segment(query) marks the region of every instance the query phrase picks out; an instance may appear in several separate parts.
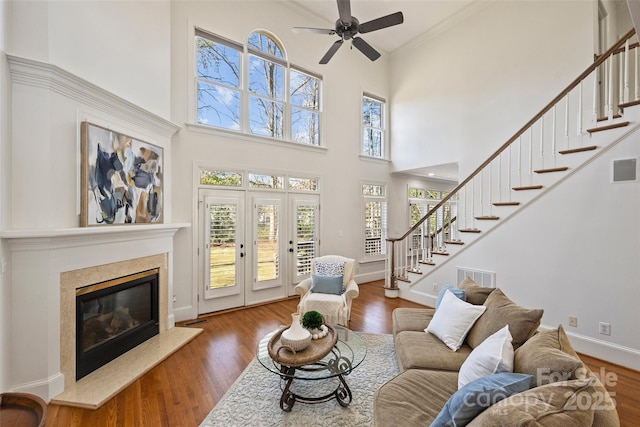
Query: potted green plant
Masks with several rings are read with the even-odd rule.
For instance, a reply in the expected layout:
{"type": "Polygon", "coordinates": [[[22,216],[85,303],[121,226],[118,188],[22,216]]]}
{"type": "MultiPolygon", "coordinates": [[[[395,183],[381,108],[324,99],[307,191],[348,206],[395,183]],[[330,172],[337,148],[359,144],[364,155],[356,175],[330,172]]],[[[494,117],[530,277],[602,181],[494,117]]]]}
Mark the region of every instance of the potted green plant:
{"type": "Polygon", "coordinates": [[[323,324],[323,319],[322,314],[315,310],[311,310],[304,313],[302,320],[302,325],[307,329],[314,333],[314,330],[320,330],[323,324]]]}

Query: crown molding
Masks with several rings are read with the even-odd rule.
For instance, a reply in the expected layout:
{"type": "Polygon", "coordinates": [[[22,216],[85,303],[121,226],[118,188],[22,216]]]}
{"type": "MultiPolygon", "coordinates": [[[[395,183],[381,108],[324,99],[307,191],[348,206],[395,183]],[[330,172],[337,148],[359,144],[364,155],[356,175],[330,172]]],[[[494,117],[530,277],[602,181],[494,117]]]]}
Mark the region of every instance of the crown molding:
{"type": "Polygon", "coordinates": [[[55,65],[27,58],[6,54],[13,83],[48,90],[123,120],[145,128],[151,127],[163,135],[169,138],[181,129],[180,126],[170,121],[132,103],[114,94],[55,65]]]}

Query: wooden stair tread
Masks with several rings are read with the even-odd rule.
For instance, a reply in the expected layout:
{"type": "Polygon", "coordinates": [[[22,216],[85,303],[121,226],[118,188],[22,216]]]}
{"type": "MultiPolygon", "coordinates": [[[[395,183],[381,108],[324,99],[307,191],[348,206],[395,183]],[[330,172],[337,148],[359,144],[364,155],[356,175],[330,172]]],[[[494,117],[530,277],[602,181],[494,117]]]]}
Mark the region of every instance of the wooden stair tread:
{"type": "Polygon", "coordinates": [[[464,245],[464,242],[460,240],[448,240],[444,242],[447,244],[456,245],[464,245]]]}
{"type": "Polygon", "coordinates": [[[501,219],[497,216],[478,216],[474,218],[478,220],[498,220],[501,219]]]}
{"type": "Polygon", "coordinates": [[[401,276],[397,276],[396,279],[400,281],[406,282],[407,283],[411,283],[411,282],[408,278],[408,277],[401,276]]]}
{"type": "Polygon", "coordinates": [[[544,187],[541,185],[529,185],[531,186],[527,186],[513,187],[512,190],[517,191],[530,190],[534,190],[541,189],[544,187]]]}
{"type": "Polygon", "coordinates": [[[590,146],[588,146],[575,148],[571,149],[563,150],[558,151],[559,154],[570,154],[588,151],[596,150],[598,147],[594,145],[590,146]]]}
{"type": "MultiPolygon", "coordinates": [[[[609,119],[608,115],[603,117],[600,117],[595,120],[598,122],[605,121],[609,119]]],[[[623,117],[619,114],[614,114],[613,117],[613,119],[617,119],[623,117]]],[[[620,104],[619,107],[621,107],[620,104]]]]}
{"type": "Polygon", "coordinates": [[[431,254],[434,255],[449,256],[449,253],[445,251],[432,251],[431,254]]]}
{"type": "Polygon", "coordinates": [[[621,103],[617,106],[619,106],[619,108],[623,109],[627,107],[635,106],[636,105],[640,105],[640,100],[635,100],[637,101],[630,101],[625,103],[621,103]]]}
{"type": "Polygon", "coordinates": [[[503,202],[497,202],[491,203],[495,206],[516,206],[520,205],[520,202],[510,201],[507,201],[503,202]]]}
{"type": "Polygon", "coordinates": [[[461,229],[457,230],[460,232],[467,233],[480,233],[481,231],[481,230],[474,228],[470,228],[472,229],[461,229]]]}
{"type": "Polygon", "coordinates": [[[429,265],[436,265],[436,263],[432,261],[419,261],[420,264],[429,265]]]}
{"type": "Polygon", "coordinates": [[[623,121],[625,122],[621,122],[608,125],[600,127],[598,127],[587,129],[587,132],[590,133],[598,132],[608,130],[624,127],[629,125],[631,123],[627,121],[623,121]]]}
{"type": "Polygon", "coordinates": [[[549,173],[566,171],[570,168],[567,167],[557,167],[553,168],[550,168],[534,170],[534,172],[540,174],[545,173],[549,173]]]}

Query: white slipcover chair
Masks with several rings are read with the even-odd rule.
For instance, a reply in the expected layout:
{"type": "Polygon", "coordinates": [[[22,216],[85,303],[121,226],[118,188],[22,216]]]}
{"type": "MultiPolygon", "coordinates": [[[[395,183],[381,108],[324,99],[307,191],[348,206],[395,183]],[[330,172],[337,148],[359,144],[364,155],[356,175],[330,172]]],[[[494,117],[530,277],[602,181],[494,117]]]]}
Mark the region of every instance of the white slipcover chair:
{"type": "Polygon", "coordinates": [[[312,259],[311,273],[316,275],[316,263],[345,263],[344,270],[343,285],[344,291],[341,295],[318,293],[311,292],[311,277],[300,282],[295,288],[296,294],[300,295],[300,301],[298,305],[298,311],[301,315],[308,311],[313,310],[320,312],[325,319],[325,323],[333,325],[338,324],[344,326],[348,326],[351,315],[352,300],[358,297],[359,293],[359,288],[354,279],[355,260],[336,255],[328,255],[312,259]]]}

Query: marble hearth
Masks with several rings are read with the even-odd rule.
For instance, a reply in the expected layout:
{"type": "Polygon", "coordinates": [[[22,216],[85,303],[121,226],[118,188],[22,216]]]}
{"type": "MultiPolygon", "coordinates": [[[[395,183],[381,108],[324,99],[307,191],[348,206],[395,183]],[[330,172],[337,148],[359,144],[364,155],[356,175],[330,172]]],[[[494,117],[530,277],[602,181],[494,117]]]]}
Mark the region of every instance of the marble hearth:
{"type": "Polygon", "coordinates": [[[79,402],[77,406],[96,407],[195,336],[200,331],[188,328],[175,328],[171,299],[172,294],[173,235],[190,224],[157,224],[159,225],[98,227],[50,230],[8,231],[2,232],[2,238],[7,239],[11,257],[11,320],[13,332],[10,342],[11,377],[9,381],[12,390],[33,393],[48,401],[73,404],[75,396],[82,396],[95,387],[90,384],[92,380],[104,385],[105,378],[116,380],[108,393],[92,397],[90,402],[79,402]],[[160,334],[82,379],[75,382],[75,290],[80,287],[152,268],[159,268],[159,312],[160,334]],[[125,369],[118,368],[119,363],[124,361],[125,369]]]}

